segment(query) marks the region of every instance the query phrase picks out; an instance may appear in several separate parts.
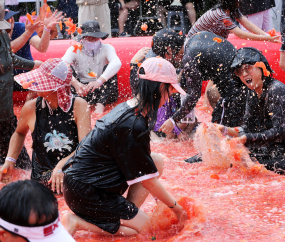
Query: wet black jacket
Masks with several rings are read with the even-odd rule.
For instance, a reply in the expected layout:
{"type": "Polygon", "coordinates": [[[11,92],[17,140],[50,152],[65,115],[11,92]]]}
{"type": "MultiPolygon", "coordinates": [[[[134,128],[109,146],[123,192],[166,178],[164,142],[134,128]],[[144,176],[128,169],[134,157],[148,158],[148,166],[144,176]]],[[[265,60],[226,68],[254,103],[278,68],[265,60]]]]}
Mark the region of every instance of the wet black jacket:
{"type": "Polygon", "coordinates": [[[13,68],[31,70],[34,66],[34,61],[27,60],[16,55],[12,53],[10,46],[10,40],[7,33],[3,29],[0,33],[0,104],[0,122],[9,120],[14,114],[13,111],[13,101],[12,97],[13,93],[13,83],[14,79],[13,68]]]}
{"type": "Polygon", "coordinates": [[[242,127],[247,138],[245,145],[249,147],[260,147],[262,146],[267,148],[267,152],[276,154],[278,153],[284,156],[285,144],[285,85],[278,81],[270,78],[266,78],[268,79],[264,82],[264,90],[259,99],[255,92],[250,90],[247,98],[247,102],[245,114],[244,119],[244,123],[242,127]]]}
{"type": "Polygon", "coordinates": [[[185,53],[183,59],[184,72],[186,77],[187,95],[185,101],[179,110],[173,115],[173,119],[177,121],[186,116],[196,105],[201,95],[202,80],[212,80],[216,86],[221,96],[224,100],[224,104],[222,106],[222,100],[217,105],[213,113],[213,117],[212,122],[216,122],[220,123],[222,114],[224,109],[224,118],[222,124],[229,126],[237,126],[241,125],[245,103],[245,99],[241,97],[242,93],[242,83],[231,78],[230,66],[234,57],[237,49],[228,41],[213,33],[204,31],[194,35],[190,38],[185,47],[185,53]],[[220,42],[214,41],[215,38],[222,41],[220,42]]]}

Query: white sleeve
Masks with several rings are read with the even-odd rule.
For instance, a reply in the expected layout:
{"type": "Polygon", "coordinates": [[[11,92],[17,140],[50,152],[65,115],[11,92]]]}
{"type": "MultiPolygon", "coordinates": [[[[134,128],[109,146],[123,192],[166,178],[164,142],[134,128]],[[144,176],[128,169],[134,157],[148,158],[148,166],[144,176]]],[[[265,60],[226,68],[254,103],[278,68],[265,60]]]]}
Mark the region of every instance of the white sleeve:
{"type": "Polygon", "coordinates": [[[69,64],[74,64],[76,59],[76,53],[73,52],[74,48],[73,46],[72,46],[68,48],[65,54],[62,58],[62,60],[68,63],[69,64]]]}
{"type": "Polygon", "coordinates": [[[116,54],[114,47],[109,44],[103,44],[105,45],[106,57],[109,63],[107,67],[101,76],[102,77],[107,81],[108,80],[116,74],[120,69],[122,65],[121,61],[120,60],[116,54]]]}

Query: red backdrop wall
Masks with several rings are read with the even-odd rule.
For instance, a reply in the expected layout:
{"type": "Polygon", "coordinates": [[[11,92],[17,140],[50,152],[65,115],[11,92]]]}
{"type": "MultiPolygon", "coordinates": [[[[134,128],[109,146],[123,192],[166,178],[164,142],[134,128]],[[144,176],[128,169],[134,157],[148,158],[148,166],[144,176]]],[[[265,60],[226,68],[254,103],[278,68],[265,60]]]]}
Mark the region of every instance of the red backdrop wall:
{"type": "MultiPolygon", "coordinates": [[[[141,48],[146,46],[150,47],[152,37],[131,37],[129,38],[110,38],[103,41],[104,43],[108,43],[112,45],[116,50],[118,56],[122,62],[122,66],[118,74],[119,90],[120,95],[130,96],[131,92],[129,83],[130,65],[130,61],[134,54],[141,48]]],[[[279,50],[281,45],[267,42],[242,40],[236,37],[235,35],[231,34],[228,39],[236,48],[246,47],[254,47],[262,51],[268,60],[272,68],[275,72],[275,78],[284,83],[285,83],[285,73],[280,69],[279,64],[280,54],[279,50]]],[[[32,49],[32,54],[35,59],[44,61],[49,58],[61,58],[65,53],[68,47],[69,47],[76,42],[69,40],[53,40],[50,44],[49,50],[45,53],[40,53],[33,48],[32,49]]],[[[205,82],[203,90],[205,88],[205,82]]]]}

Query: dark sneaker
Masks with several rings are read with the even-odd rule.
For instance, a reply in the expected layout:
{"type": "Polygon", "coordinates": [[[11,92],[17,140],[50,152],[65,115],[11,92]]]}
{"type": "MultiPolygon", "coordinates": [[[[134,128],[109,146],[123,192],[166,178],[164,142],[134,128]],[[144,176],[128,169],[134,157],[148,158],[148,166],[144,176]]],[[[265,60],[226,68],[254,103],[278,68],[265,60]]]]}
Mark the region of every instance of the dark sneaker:
{"type": "Polygon", "coordinates": [[[125,32],[123,32],[117,37],[130,37],[132,35],[130,35],[124,31],[125,32]]]}
{"type": "Polygon", "coordinates": [[[191,163],[198,163],[202,162],[202,159],[201,154],[198,154],[194,156],[184,160],[186,161],[184,162],[191,163]]]}

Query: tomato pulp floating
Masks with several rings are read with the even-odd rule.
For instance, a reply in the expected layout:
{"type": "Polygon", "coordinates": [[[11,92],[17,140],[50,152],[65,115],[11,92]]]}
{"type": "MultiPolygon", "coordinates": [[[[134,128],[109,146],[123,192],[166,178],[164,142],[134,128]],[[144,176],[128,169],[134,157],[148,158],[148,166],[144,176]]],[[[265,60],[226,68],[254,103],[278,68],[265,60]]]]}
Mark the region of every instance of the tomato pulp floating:
{"type": "MultiPolygon", "coordinates": [[[[177,228],[177,221],[169,209],[160,206],[155,210],[157,203],[150,195],[141,208],[145,212],[152,217],[153,228],[144,230],[140,235],[126,238],[109,236],[100,236],[84,231],[78,231],[74,237],[77,242],[116,241],[132,242],[139,241],[185,241],[210,241],[237,241],[241,242],[254,241],[285,241],[285,207],[284,203],[285,193],[285,177],[280,175],[247,173],[233,169],[202,169],[202,164],[189,164],[181,161],[196,154],[192,141],[177,142],[172,140],[164,142],[151,142],[151,150],[163,155],[165,162],[164,172],[160,179],[165,188],[183,205],[188,209],[188,213],[198,211],[189,205],[193,198],[196,205],[202,207],[204,218],[197,216],[197,220],[193,227],[188,224],[182,229],[177,228]]],[[[200,99],[196,113],[200,121],[210,121],[210,113],[200,108],[201,104],[200,99]]],[[[62,197],[58,197],[60,216],[70,211],[62,197]]],[[[28,172],[17,170],[13,180],[29,178],[28,172]]],[[[31,138],[29,134],[25,142],[27,149],[31,155],[31,138]]],[[[95,120],[101,117],[92,113],[92,125],[94,126],[95,120]]],[[[17,106],[13,109],[18,117],[21,107],[17,106]]],[[[106,113],[113,107],[108,106],[106,113]]]]}

